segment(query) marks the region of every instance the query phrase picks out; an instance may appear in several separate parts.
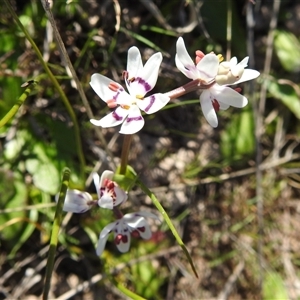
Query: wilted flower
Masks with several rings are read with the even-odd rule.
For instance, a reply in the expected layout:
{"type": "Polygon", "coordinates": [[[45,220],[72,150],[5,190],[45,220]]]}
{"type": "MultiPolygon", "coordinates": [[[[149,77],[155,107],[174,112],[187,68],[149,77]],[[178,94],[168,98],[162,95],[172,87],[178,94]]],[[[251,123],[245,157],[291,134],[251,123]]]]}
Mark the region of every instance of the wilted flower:
{"type": "MultiPolygon", "coordinates": [[[[96,173],[93,174],[94,183],[97,191],[98,199],[94,201],[92,197],[89,193],[77,190],[68,189],[67,191],[65,200],[63,208],[64,211],[76,213],[83,213],[95,206],[98,206],[104,208],[111,209],[127,200],[127,196],[126,192],[119,187],[116,182],[112,181],[113,175],[113,171],[104,171],[100,179],[98,174],[96,173]]],[[[58,194],[56,197],[56,201],[58,201],[58,194]]]]}
{"type": "Polygon", "coordinates": [[[128,94],[120,84],[100,74],[92,74],[90,85],[102,100],[105,101],[110,108],[115,108],[115,110],[100,120],[90,119],[92,124],[106,128],[116,126],[122,123],[120,133],[125,134],[133,134],[139,131],[144,125],[144,120],[141,114],[141,110],[148,114],[155,113],[167,104],[170,98],[162,93],[157,93],[147,97],[144,96],[154,88],[157,81],[158,73],[162,58],[162,53],[157,53],[152,55],[143,67],[141,56],[137,47],[131,47],[128,52],[127,72],[126,73],[125,82],[129,93],[128,94]]]}
{"type": "Polygon", "coordinates": [[[104,227],[100,234],[96,252],[100,256],[103,252],[109,235],[112,231],[114,234],[114,242],[120,252],[124,253],[128,251],[130,247],[131,235],[135,237],[140,237],[144,239],[150,239],[152,235],[149,225],[144,217],[150,217],[159,220],[157,216],[151,213],[145,212],[137,212],[135,213],[130,213],[125,215],[120,219],[104,227]]]}
{"type": "Polygon", "coordinates": [[[244,70],[248,62],[248,57],[244,58],[239,64],[235,56],[228,62],[219,63],[219,56],[212,53],[205,55],[200,51],[196,51],[196,66],[187,51],[184,42],[182,38],[179,38],[176,45],[177,53],[175,59],[176,65],[180,71],[190,79],[197,80],[201,83],[203,90],[200,96],[200,104],[205,118],[212,127],[217,127],[218,121],[216,111],[220,110],[225,110],[231,106],[241,108],[247,105],[248,101],[246,97],[226,85],[236,84],[257,78],[260,74],[258,71],[249,69],[244,70]],[[207,89],[204,85],[208,85],[207,89]]]}

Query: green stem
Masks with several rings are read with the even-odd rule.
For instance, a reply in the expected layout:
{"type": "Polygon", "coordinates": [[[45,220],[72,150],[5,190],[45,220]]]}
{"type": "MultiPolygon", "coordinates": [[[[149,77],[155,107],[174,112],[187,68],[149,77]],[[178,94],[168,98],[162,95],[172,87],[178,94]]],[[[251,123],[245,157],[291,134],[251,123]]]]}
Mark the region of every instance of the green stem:
{"type": "MultiPolygon", "coordinates": [[[[79,94],[84,106],[86,109],[87,114],[90,119],[94,119],[95,118],[92,111],[87,98],[85,94],[81,83],[73,66],[71,62],[63,41],[61,37],[58,29],[48,0],[40,0],[43,6],[52,27],[57,44],[60,50],[61,59],[68,68],[72,75],[73,81],[74,79],[79,94]]],[[[109,149],[104,136],[100,128],[96,127],[95,131],[98,137],[106,151],[109,156],[113,158],[113,155],[109,149]]],[[[83,49],[81,52],[85,50],[83,49]]],[[[113,159],[112,162],[114,164],[113,159]]]]}
{"type": "Polygon", "coordinates": [[[121,164],[119,174],[121,175],[125,175],[128,163],[128,159],[130,147],[133,135],[124,135],[123,145],[122,149],[121,158],[121,164]]]}
{"type": "Polygon", "coordinates": [[[154,194],[153,194],[138,178],[137,183],[141,188],[151,199],[153,203],[161,214],[169,227],[175,238],[178,243],[184,252],[189,262],[196,277],[198,278],[198,275],[195,267],[191,257],[187,249],[179,235],[177,231],[169,217],[164,209],[154,194]]]}
{"type": "Polygon", "coordinates": [[[12,108],[9,111],[0,121],[0,128],[4,126],[9,120],[13,118],[13,117],[17,112],[20,107],[24,102],[32,91],[36,83],[37,82],[32,82],[34,83],[29,83],[29,86],[25,89],[24,93],[20,96],[16,104],[14,104],[12,108]]]}
{"type": "Polygon", "coordinates": [[[4,0],[5,3],[16,24],[17,24],[25,35],[27,39],[30,43],[36,54],[40,62],[48,76],[50,80],[59,94],[71,118],[74,125],[75,137],[79,160],[80,161],[81,173],[82,178],[84,178],[85,159],[84,156],[81,142],[80,131],[76,116],[72,107],[57,80],[49,68],[47,64],[44,60],[42,55],[39,49],[31,37],[26,29],[20,21],[18,17],[14,11],[9,1],[10,0],[4,0]]]}
{"type": "Polygon", "coordinates": [[[68,187],[69,183],[70,175],[70,171],[67,167],[63,172],[62,185],[60,191],[54,219],[53,224],[50,243],[50,248],[48,253],[48,257],[45,275],[45,281],[43,293],[43,300],[47,300],[50,288],[53,269],[55,257],[58,241],[59,232],[62,221],[62,212],[64,201],[68,187]]]}

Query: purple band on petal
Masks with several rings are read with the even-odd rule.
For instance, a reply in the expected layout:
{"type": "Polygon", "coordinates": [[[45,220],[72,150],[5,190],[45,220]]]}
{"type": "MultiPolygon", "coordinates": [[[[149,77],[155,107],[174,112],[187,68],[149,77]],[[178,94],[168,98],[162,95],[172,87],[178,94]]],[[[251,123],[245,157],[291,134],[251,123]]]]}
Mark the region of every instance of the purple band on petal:
{"type": "Polygon", "coordinates": [[[150,98],[150,102],[148,106],[143,110],[146,112],[148,112],[152,106],[155,100],[155,96],[153,95],[152,95],[148,98],[150,98]]]}
{"type": "Polygon", "coordinates": [[[138,78],[137,76],[136,81],[138,81],[139,84],[143,85],[146,92],[150,91],[151,89],[151,87],[149,83],[148,83],[143,79],[139,77],[138,78]]]}
{"type": "Polygon", "coordinates": [[[115,110],[114,112],[113,110],[112,115],[116,120],[116,121],[120,121],[124,118],[123,117],[118,115],[115,110]]]}
{"type": "Polygon", "coordinates": [[[137,116],[139,117],[130,117],[129,119],[129,116],[126,120],[126,122],[137,121],[139,121],[143,119],[142,116],[137,116]]]}

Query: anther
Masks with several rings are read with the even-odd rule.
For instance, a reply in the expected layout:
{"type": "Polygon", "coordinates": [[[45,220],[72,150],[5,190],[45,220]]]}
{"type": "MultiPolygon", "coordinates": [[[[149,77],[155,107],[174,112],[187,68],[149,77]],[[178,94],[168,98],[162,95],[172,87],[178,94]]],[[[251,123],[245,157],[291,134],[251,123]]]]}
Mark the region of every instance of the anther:
{"type": "Polygon", "coordinates": [[[117,104],[115,99],[111,99],[106,101],[107,105],[109,108],[113,108],[117,107],[117,104]]]}
{"type": "Polygon", "coordinates": [[[108,88],[112,91],[117,92],[118,91],[120,87],[117,83],[113,82],[110,82],[108,86],[108,88]]]}
{"type": "Polygon", "coordinates": [[[119,105],[124,109],[125,109],[129,110],[130,108],[130,106],[128,105],[119,105]]]}

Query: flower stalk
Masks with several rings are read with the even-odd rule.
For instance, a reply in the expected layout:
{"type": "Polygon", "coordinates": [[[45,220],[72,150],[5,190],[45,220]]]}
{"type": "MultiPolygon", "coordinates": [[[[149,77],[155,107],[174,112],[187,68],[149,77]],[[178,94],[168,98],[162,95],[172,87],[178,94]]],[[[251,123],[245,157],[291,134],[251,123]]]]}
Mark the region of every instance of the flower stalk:
{"type": "Polygon", "coordinates": [[[62,214],[64,203],[66,197],[71,173],[69,169],[65,168],[63,172],[62,184],[60,190],[59,197],[57,205],[51,234],[50,247],[48,254],[47,264],[46,268],[45,277],[45,281],[43,293],[43,300],[47,300],[50,289],[55,257],[57,245],[58,245],[58,238],[61,225],[62,221],[62,214]]]}
{"type": "Polygon", "coordinates": [[[132,140],[133,136],[134,135],[124,135],[123,145],[122,149],[121,158],[121,163],[119,173],[121,175],[125,175],[126,173],[126,169],[127,169],[129,153],[132,140]]]}
{"type": "Polygon", "coordinates": [[[170,100],[176,99],[186,94],[200,89],[201,90],[209,89],[209,88],[215,84],[215,81],[212,82],[208,84],[203,84],[200,80],[196,79],[195,79],[182,86],[179,87],[164,94],[170,98],[170,100]]]}

